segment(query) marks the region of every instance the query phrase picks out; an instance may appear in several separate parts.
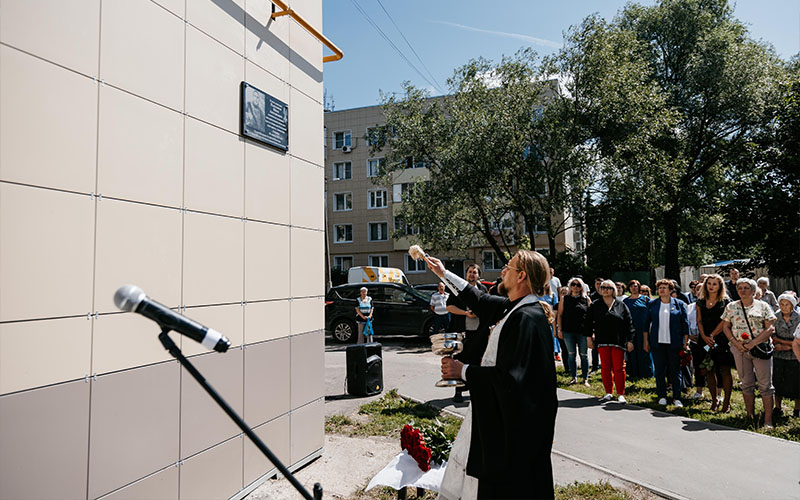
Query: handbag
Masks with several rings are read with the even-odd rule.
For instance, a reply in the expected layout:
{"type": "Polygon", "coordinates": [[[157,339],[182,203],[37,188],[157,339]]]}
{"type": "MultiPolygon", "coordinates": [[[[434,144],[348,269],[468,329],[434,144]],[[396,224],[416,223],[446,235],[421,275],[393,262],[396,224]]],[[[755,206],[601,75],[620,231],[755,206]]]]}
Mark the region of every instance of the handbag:
{"type": "MultiPolygon", "coordinates": [[[[771,338],[766,341],[756,345],[749,351],[752,356],[756,358],[766,360],[771,358],[774,350],[771,338]]],[[[739,301],[742,308],[749,331],[752,338],[755,339],[756,337],[753,333],[745,308],[741,302],[739,301]]]]}

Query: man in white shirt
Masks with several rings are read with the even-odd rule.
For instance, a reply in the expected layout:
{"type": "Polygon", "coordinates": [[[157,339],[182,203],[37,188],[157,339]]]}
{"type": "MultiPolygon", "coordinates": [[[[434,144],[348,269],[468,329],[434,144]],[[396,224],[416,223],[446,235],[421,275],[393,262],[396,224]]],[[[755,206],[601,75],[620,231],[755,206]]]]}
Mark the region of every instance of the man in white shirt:
{"type": "Polygon", "coordinates": [[[434,334],[442,331],[446,331],[449,324],[449,314],[447,310],[447,301],[449,294],[445,292],[445,285],[441,281],[438,285],[438,290],[431,296],[430,305],[431,311],[433,311],[435,315],[433,329],[434,334]]]}
{"type": "Polygon", "coordinates": [[[550,267],[549,269],[550,273],[550,280],[549,280],[551,291],[558,296],[560,289],[562,285],[559,278],[555,276],[554,268],[550,267]]]}

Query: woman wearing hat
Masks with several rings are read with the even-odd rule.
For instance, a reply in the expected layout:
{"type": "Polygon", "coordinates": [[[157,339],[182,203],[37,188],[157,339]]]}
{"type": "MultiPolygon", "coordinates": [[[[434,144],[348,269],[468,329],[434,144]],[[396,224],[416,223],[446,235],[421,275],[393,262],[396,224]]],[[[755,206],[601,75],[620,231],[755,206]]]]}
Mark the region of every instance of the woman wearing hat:
{"type": "Polygon", "coordinates": [[[775,331],[773,335],[774,345],[773,383],[775,387],[775,408],[772,414],[777,417],[782,416],[782,398],[794,400],[793,416],[800,417],[800,365],[792,350],[793,333],[800,327],[800,314],[794,310],[798,302],[796,297],[790,294],[781,294],[777,300],[780,311],[775,322],[775,331]]]}

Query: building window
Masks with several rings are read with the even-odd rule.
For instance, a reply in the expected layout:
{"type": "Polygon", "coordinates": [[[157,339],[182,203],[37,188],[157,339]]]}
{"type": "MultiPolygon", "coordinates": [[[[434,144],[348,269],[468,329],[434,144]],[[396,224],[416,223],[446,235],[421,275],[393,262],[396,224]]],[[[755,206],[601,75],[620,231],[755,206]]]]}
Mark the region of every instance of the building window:
{"type": "Polygon", "coordinates": [[[387,191],[384,189],[374,190],[368,191],[368,209],[377,209],[386,208],[388,205],[388,200],[387,191]]]}
{"type": "Polygon", "coordinates": [[[370,266],[381,267],[389,267],[389,259],[388,255],[370,255],[368,259],[370,266]]]}
{"type": "Polygon", "coordinates": [[[367,177],[375,177],[379,176],[384,169],[386,163],[385,158],[371,158],[367,160],[367,177]]]}
{"type": "Polygon", "coordinates": [[[338,131],[334,133],[334,149],[340,149],[344,146],[352,146],[352,137],[350,131],[338,131]]]}
{"type": "Polygon", "coordinates": [[[424,260],[417,261],[409,255],[407,253],[405,256],[406,265],[406,269],[405,269],[407,273],[421,273],[426,271],[426,265],[424,260]]]}
{"type": "Polygon", "coordinates": [[[353,256],[334,256],[334,267],[346,272],[353,266],[353,256]]]}
{"type": "Polygon", "coordinates": [[[404,183],[400,184],[393,184],[393,202],[402,202],[404,197],[412,190],[415,183],[404,183]]]}
{"type": "Polygon", "coordinates": [[[388,241],[388,223],[384,222],[370,222],[368,226],[369,241],[388,241]]]}
{"type": "Polygon", "coordinates": [[[396,231],[399,231],[406,236],[411,235],[418,235],[420,232],[418,227],[406,224],[401,216],[394,216],[394,226],[396,231]]]}
{"type": "Polygon", "coordinates": [[[349,193],[334,193],[334,212],[347,211],[352,210],[352,193],[348,192],[349,193]]]}
{"type": "Polygon", "coordinates": [[[338,224],[334,226],[334,243],[349,243],[353,241],[352,224],[338,224]]]}
{"type": "Polygon", "coordinates": [[[492,270],[496,271],[502,269],[502,265],[500,260],[496,254],[492,251],[484,251],[482,261],[483,259],[483,264],[484,270],[492,270]]]}
{"type": "Polygon", "coordinates": [[[352,178],[352,169],[351,162],[340,162],[334,163],[333,170],[333,180],[348,180],[352,178]]]}
{"type": "MultiPolygon", "coordinates": [[[[538,234],[542,234],[547,233],[547,229],[546,220],[540,215],[534,215],[533,220],[533,233],[538,234]]],[[[524,227],[525,233],[529,233],[527,222],[524,227]]]]}
{"type": "Polygon", "coordinates": [[[409,168],[429,168],[431,163],[423,160],[416,160],[412,157],[408,157],[408,161],[407,166],[409,168]]]}
{"type": "Polygon", "coordinates": [[[376,134],[377,136],[378,127],[367,127],[365,137],[367,146],[372,146],[375,144],[376,134]]]}
{"type": "Polygon", "coordinates": [[[539,248],[535,248],[535,251],[541,254],[545,257],[549,257],[550,251],[549,252],[549,247],[537,247],[539,248]]]}

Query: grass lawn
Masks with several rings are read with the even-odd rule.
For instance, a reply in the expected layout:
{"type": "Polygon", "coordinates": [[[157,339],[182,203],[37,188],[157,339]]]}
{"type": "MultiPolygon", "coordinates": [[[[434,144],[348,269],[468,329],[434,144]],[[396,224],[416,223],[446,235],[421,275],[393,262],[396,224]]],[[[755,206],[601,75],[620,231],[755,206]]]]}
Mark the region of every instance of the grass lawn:
{"type": "MultiPolygon", "coordinates": [[[[647,494],[643,491],[641,496],[629,491],[616,488],[605,482],[593,483],[585,482],[581,483],[575,482],[569,485],[555,485],[555,500],[584,500],[588,499],[599,500],[636,500],[640,498],[647,498],[647,494]]],[[[360,491],[353,500],[397,500],[397,491],[388,487],[376,487],[369,491],[360,491]]],[[[407,499],[412,500],[416,498],[424,500],[436,500],[438,493],[431,491],[423,490],[423,495],[418,498],[413,488],[407,488],[407,499]]]]}
{"type": "MultiPolygon", "coordinates": [[[[738,377],[733,369],[734,388],[731,397],[731,412],[726,414],[710,411],[711,402],[708,389],[704,388],[705,399],[701,400],[693,400],[688,397],[682,398],[683,408],[677,408],[671,404],[672,400],[668,398],[670,404],[666,407],[657,404],[656,388],[654,378],[627,381],[625,396],[628,404],[651,408],[677,415],[685,416],[698,420],[752,431],[784,439],[800,442],[800,418],[791,417],[794,402],[783,400],[784,417],[774,419],[775,428],[767,431],[761,427],[763,423],[763,409],[760,396],[756,396],[756,414],[759,421],[754,425],[747,420],[742,394],[738,387],[738,377]]],[[[600,373],[593,374],[589,380],[591,387],[587,387],[580,383],[568,386],[570,378],[559,365],[557,371],[559,388],[601,397],[605,394],[600,373]]],[[[683,395],[691,396],[694,392],[694,387],[683,395]]]]}

